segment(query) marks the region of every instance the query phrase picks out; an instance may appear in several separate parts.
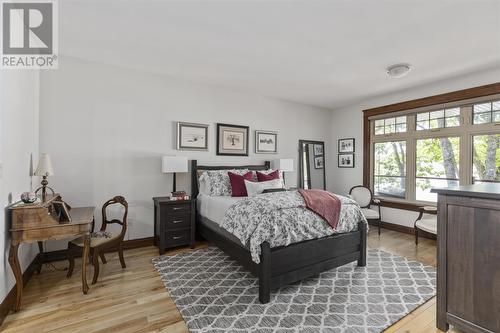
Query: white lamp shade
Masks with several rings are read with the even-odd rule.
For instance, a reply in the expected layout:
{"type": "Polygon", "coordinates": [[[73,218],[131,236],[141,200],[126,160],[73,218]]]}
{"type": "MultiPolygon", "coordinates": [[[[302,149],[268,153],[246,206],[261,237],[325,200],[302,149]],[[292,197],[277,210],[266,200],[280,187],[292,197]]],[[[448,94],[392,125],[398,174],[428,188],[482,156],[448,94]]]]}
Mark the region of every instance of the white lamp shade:
{"type": "Polygon", "coordinates": [[[163,156],[162,159],[162,173],[187,172],[188,172],[188,160],[186,156],[163,156]]]}
{"type": "Polygon", "coordinates": [[[42,153],[37,167],[35,171],[34,175],[39,176],[50,176],[54,175],[54,172],[50,157],[47,153],[42,153]]]}
{"type": "Polygon", "coordinates": [[[294,171],[294,160],[292,159],[277,159],[274,164],[274,168],[286,172],[290,172],[294,171]]]}

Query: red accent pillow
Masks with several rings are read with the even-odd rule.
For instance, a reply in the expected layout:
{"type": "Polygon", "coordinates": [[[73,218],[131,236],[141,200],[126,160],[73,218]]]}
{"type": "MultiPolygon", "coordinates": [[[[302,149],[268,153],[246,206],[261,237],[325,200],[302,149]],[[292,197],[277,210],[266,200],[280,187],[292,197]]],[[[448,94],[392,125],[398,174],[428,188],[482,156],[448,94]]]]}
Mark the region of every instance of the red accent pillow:
{"type": "Polygon", "coordinates": [[[254,172],[250,171],[243,175],[235,174],[237,173],[228,172],[228,175],[230,180],[232,192],[232,197],[241,197],[248,196],[245,184],[245,180],[252,181],[253,181],[253,173],[254,172]]]}
{"type": "Polygon", "coordinates": [[[269,181],[271,180],[280,179],[280,170],[276,170],[272,172],[267,174],[259,172],[260,171],[255,172],[257,173],[257,178],[259,182],[269,181]]]}

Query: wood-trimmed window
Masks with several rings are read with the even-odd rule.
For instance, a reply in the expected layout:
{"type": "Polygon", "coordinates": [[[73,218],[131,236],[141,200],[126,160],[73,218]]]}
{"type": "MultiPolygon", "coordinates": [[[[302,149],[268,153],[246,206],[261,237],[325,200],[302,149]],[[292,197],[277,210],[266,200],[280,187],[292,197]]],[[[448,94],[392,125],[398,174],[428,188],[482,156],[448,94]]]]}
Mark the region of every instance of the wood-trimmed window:
{"type": "Polygon", "coordinates": [[[364,164],[363,177],[364,185],[370,187],[378,198],[382,199],[384,206],[414,210],[420,205],[435,202],[436,198],[430,191],[430,187],[435,187],[483,182],[500,182],[500,83],[488,85],[372,109],[364,110],[364,164]]]}

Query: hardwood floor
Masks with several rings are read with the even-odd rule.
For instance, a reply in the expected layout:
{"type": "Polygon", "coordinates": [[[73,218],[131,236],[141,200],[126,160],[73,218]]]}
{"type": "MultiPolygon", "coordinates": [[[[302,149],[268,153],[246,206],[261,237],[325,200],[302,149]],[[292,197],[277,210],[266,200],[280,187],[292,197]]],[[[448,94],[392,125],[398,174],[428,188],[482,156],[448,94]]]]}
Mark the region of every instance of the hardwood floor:
{"type": "MultiPolygon", "coordinates": [[[[78,270],[82,263],[77,259],[73,278],[65,279],[65,272],[44,266],[42,274],[34,276],[25,289],[22,311],[10,314],[0,328],[1,332],[80,332],[84,333],[97,332],[167,332],[172,333],[188,332],[183,320],[151,263],[151,258],[158,256],[158,252],[155,246],[125,251],[125,258],[128,267],[122,271],[117,254],[107,254],[108,263],[101,266],[99,281],[91,287],[88,295],[82,295],[78,270]]],[[[384,229],[380,238],[375,232],[371,232],[368,238],[369,247],[377,248],[431,265],[436,265],[436,248],[435,241],[422,239],[417,249],[414,244],[413,236],[384,229]]],[[[441,332],[435,328],[435,300],[434,298],[385,331],[387,332],[410,333],[420,333],[441,332]]],[[[67,262],[57,262],[53,264],[59,269],[67,268],[67,262]]],[[[189,251],[189,248],[167,252],[167,254],[183,251],[189,251]]],[[[89,281],[93,272],[90,268],[89,281]]],[[[204,243],[197,246],[204,247],[204,243]]]]}

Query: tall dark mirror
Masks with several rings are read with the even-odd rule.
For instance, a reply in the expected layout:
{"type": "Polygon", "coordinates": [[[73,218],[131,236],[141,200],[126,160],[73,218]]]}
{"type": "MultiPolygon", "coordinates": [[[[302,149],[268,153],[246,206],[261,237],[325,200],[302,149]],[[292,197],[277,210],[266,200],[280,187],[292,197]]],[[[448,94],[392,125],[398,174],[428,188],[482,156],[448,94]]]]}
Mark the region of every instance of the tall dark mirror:
{"type": "Polygon", "coordinates": [[[323,141],[299,140],[299,155],[300,187],[306,189],[326,189],[325,162],[325,146],[323,141]]]}

